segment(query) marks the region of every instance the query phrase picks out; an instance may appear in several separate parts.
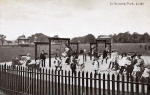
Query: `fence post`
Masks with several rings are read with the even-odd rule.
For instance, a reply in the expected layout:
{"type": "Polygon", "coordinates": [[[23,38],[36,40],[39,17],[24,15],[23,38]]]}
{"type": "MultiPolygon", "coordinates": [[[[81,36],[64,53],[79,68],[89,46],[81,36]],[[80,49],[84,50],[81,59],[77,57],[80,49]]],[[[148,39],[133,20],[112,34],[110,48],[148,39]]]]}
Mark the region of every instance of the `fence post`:
{"type": "Polygon", "coordinates": [[[139,95],[139,76],[136,76],[136,95],[139,95]]]}
{"type": "Polygon", "coordinates": [[[58,72],[58,95],[60,95],[60,69],[58,72]]]}
{"type": "MultiPolygon", "coordinates": [[[[110,74],[109,73],[107,74],[107,91],[108,91],[108,95],[110,95],[110,74]]],[[[112,83],[113,83],[113,80],[112,80],[112,83]]],[[[113,78],[112,79],[113,79],[113,78]]]]}
{"type": "Polygon", "coordinates": [[[71,86],[72,90],[72,95],[74,95],[74,91],[73,88],[74,90],[73,83],[73,71],[72,73],[72,77],[71,75],[72,79],[72,88],[71,86]]]}
{"type": "Polygon", "coordinates": [[[98,76],[99,78],[99,95],[101,95],[101,76],[100,72],[98,76]]]}
{"type": "Polygon", "coordinates": [[[94,76],[94,95],[97,95],[97,76],[96,78],[97,74],[95,71],[94,76]]]}
{"type": "Polygon", "coordinates": [[[117,74],[117,95],[121,94],[120,93],[120,76],[121,75],[117,74]]]}
{"type": "Polygon", "coordinates": [[[106,79],[105,78],[105,74],[103,74],[103,95],[106,95],[105,90],[106,90],[105,87],[105,83],[106,79]]]}
{"type": "Polygon", "coordinates": [[[54,76],[55,80],[55,95],[57,95],[57,70],[55,68],[55,78],[54,76]]]}
{"type": "Polygon", "coordinates": [[[84,90],[84,70],[82,73],[82,95],[84,95],[85,91],[84,90]]]}
{"type": "Polygon", "coordinates": [[[25,93],[25,68],[23,66],[23,78],[22,79],[23,83],[22,87],[23,89],[23,93],[25,93]]]}
{"type": "Polygon", "coordinates": [[[49,90],[48,95],[51,95],[51,88],[50,90],[51,86],[51,82],[50,77],[51,79],[50,75],[51,77],[51,72],[49,68],[48,72],[49,71],[48,77],[49,81],[49,84],[48,88],[49,86],[48,92],[49,90]]]}
{"type": "Polygon", "coordinates": [[[4,65],[5,73],[5,77],[4,78],[5,84],[4,88],[7,89],[7,67],[8,66],[4,65]]]}
{"type": "Polygon", "coordinates": [[[128,72],[126,76],[127,82],[127,93],[129,93],[129,76],[128,72]]]}
{"type": "Polygon", "coordinates": [[[22,88],[23,83],[22,78],[23,80],[23,69],[21,65],[21,72],[20,70],[21,74],[20,72],[21,76],[20,74],[20,80],[21,84],[20,85],[21,89],[20,89],[22,93],[23,91],[23,86],[22,88]]]}
{"type": "Polygon", "coordinates": [[[32,72],[32,95],[34,95],[34,91],[35,87],[34,89],[35,81],[34,79],[35,79],[34,75],[35,73],[35,69],[33,69],[32,72]]]}
{"type": "MultiPolygon", "coordinates": [[[[64,81],[63,76],[64,78],[63,69],[61,72],[61,84],[62,86],[61,87],[62,95],[64,95],[64,81]]],[[[53,95],[53,94],[52,93],[52,95],[53,95]]]]}
{"type": "Polygon", "coordinates": [[[142,78],[141,83],[142,92],[141,90],[142,95],[146,94],[145,93],[145,87],[144,82],[145,82],[142,78]]]}
{"type": "Polygon", "coordinates": [[[70,80],[70,70],[68,73],[68,87],[69,85],[68,89],[69,87],[68,91],[69,89],[69,94],[71,94],[70,85],[71,85],[70,80]]]}
{"type": "Polygon", "coordinates": [[[65,69],[65,94],[68,95],[68,93],[67,90],[68,92],[67,87],[67,71],[65,69]]]}
{"type": "Polygon", "coordinates": [[[77,80],[76,75],[77,77],[77,71],[74,75],[74,85],[75,95],[77,95],[77,88],[76,90],[77,86],[77,80]]]}
{"type": "Polygon", "coordinates": [[[43,79],[42,85],[43,83],[42,87],[43,91],[42,89],[42,95],[45,95],[45,69],[43,67],[42,74],[43,74],[42,78],[43,76],[42,81],[43,79]]]}
{"type": "MultiPolygon", "coordinates": [[[[20,87],[22,87],[21,83],[22,85],[21,80],[21,76],[22,70],[21,72],[21,67],[19,65],[19,84],[18,91],[21,92],[23,92],[21,90],[22,88],[20,87]]],[[[8,83],[9,83],[9,82],[8,81],[8,83]]]]}
{"type": "Polygon", "coordinates": [[[54,92],[55,94],[53,95],[57,95],[57,70],[55,68],[54,77],[54,82],[55,80],[54,84],[55,84],[54,88],[54,92]]]}
{"type": "Polygon", "coordinates": [[[78,95],[80,95],[81,92],[80,87],[80,70],[78,73],[78,95]]]}
{"type": "MultiPolygon", "coordinates": [[[[37,78],[36,82],[37,84],[36,91],[36,95],[39,95],[39,71],[37,71],[37,78]]],[[[39,70],[41,70],[40,68],[39,70]]]]}
{"type": "Polygon", "coordinates": [[[90,95],[93,95],[93,88],[92,85],[93,87],[92,81],[92,77],[93,75],[91,71],[90,76],[90,95]]]}
{"type": "Polygon", "coordinates": [[[89,91],[88,88],[89,90],[88,83],[88,79],[89,81],[88,76],[89,73],[87,71],[86,76],[86,95],[89,95],[89,91]]]}
{"type": "Polygon", "coordinates": [[[125,90],[124,86],[125,82],[124,75],[122,75],[122,95],[125,95],[125,90]]]}
{"type": "Polygon", "coordinates": [[[147,94],[149,95],[150,93],[150,77],[148,78],[147,79],[147,94]]]}
{"type": "Polygon", "coordinates": [[[112,78],[112,95],[115,95],[115,75],[113,73],[112,78]]]}
{"type": "Polygon", "coordinates": [[[45,94],[47,95],[48,94],[47,91],[47,86],[48,82],[47,81],[47,77],[48,73],[47,72],[47,67],[45,70],[45,94]]]}
{"type": "Polygon", "coordinates": [[[40,87],[39,91],[40,95],[42,95],[42,90],[41,92],[42,88],[41,85],[42,87],[42,81],[41,80],[42,78],[41,73],[42,75],[42,70],[40,68],[39,78],[40,76],[39,80],[40,84],[39,82],[39,89],[40,87]]]}
{"type": "Polygon", "coordinates": [[[2,71],[1,66],[0,64],[0,86],[1,88],[2,79],[1,81],[2,75],[1,77],[2,73],[1,75],[2,71]]]}
{"type": "Polygon", "coordinates": [[[34,73],[34,88],[33,86],[34,90],[33,95],[37,95],[36,92],[37,82],[36,84],[37,80],[36,78],[37,72],[35,68],[34,73]]]}
{"type": "Polygon", "coordinates": [[[134,95],[134,82],[133,84],[134,80],[133,82],[133,76],[131,76],[131,82],[130,80],[131,88],[131,94],[134,95]]]}

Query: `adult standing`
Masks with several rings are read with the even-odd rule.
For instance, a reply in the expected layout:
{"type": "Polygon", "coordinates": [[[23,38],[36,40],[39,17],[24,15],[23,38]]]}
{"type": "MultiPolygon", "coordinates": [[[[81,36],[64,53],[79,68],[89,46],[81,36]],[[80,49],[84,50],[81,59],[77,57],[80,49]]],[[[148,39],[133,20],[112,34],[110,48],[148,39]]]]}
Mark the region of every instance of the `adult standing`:
{"type": "Polygon", "coordinates": [[[42,67],[46,67],[45,66],[46,54],[44,50],[43,49],[40,55],[40,58],[42,62],[42,67]]]}
{"type": "Polygon", "coordinates": [[[102,65],[104,61],[105,59],[106,61],[106,65],[107,63],[107,52],[106,48],[103,52],[103,56],[102,65]]]}

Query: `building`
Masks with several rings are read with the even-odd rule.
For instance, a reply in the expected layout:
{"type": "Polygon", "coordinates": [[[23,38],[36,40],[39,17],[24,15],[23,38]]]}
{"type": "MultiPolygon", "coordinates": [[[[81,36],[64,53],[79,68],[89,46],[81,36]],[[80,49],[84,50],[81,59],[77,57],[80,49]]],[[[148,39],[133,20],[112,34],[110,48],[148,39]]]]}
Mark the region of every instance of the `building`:
{"type": "Polygon", "coordinates": [[[23,36],[18,37],[17,42],[18,40],[18,45],[23,46],[29,46],[30,42],[30,40],[29,39],[24,36],[26,35],[21,35],[23,36]]]}

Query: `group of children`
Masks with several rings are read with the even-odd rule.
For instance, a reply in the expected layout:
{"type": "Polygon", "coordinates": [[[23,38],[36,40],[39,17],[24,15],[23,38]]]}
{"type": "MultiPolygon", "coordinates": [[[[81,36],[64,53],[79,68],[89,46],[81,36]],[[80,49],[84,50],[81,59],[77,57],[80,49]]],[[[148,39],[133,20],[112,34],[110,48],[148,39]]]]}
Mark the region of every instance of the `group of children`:
{"type": "Polygon", "coordinates": [[[95,57],[92,64],[94,65],[94,69],[96,73],[97,72],[99,68],[99,65],[102,64],[103,64],[103,60],[106,60],[106,64],[107,64],[107,60],[110,62],[108,68],[110,70],[115,70],[119,72],[117,73],[123,74],[121,73],[125,72],[130,75],[135,76],[141,79],[142,77],[142,79],[145,78],[149,78],[150,76],[150,64],[147,66],[146,67],[143,58],[142,60],[141,54],[134,54],[130,55],[126,53],[122,53],[120,56],[119,54],[116,50],[112,51],[111,56],[111,57],[105,56],[104,58],[103,56],[95,57]],[[107,59],[106,58],[107,57],[107,59]]]}
{"type": "Polygon", "coordinates": [[[64,51],[61,56],[57,56],[56,54],[54,61],[55,67],[57,71],[58,69],[61,70],[62,68],[62,63],[63,61],[66,65],[70,65],[70,69],[73,71],[71,72],[75,74],[77,68],[78,66],[80,70],[83,70],[84,66],[84,62],[79,62],[81,61],[78,56],[79,56],[77,52],[72,50],[71,47],[66,46],[66,49],[65,47],[64,51]]]}

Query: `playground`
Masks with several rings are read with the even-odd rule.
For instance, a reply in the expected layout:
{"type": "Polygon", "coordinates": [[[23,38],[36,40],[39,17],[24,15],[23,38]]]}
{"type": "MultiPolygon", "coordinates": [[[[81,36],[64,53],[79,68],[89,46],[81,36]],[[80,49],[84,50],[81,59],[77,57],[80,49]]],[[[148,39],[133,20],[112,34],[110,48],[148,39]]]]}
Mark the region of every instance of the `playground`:
{"type": "MultiPolygon", "coordinates": [[[[34,57],[31,61],[30,63],[35,63],[35,60],[39,58],[40,56],[41,51],[44,50],[46,54],[45,65],[46,66],[42,66],[41,62],[40,65],[39,63],[40,68],[47,68],[56,69],[56,64],[54,64],[54,61],[56,61],[56,56],[59,57],[61,57],[61,62],[62,70],[70,70],[70,65],[69,65],[65,62],[67,57],[62,56],[63,52],[64,54],[65,52],[66,45],[70,46],[70,48],[72,51],[76,51],[75,55],[79,56],[78,57],[78,61],[79,61],[77,65],[77,71],[83,71],[94,72],[95,68],[95,64],[94,66],[93,61],[94,58],[89,54],[92,54],[94,48],[94,50],[100,55],[101,53],[101,56],[104,49],[105,51],[105,47],[110,53],[112,50],[112,44],[113,46],[112,39],[110,38],[102,38],[95,41],[97,42],[93,43],[90,43],[89,47],[90,49],[86,51],[86,60],[85,60],[83,52],[82,54],[79,49],[80,47],[79,43],[71,43],[69,38],[49,38],[49,42],[35,42],[34,57]],[[84,64],[84,67],[78,66],[82,64],[84,64]]],[[[99,61],[98,65],[97,66],[97,71],[101,73],[116,73],[117,71],[110,70],[108,69],[110,61],[110,58],[108,58],[107,64],[105,60],[102,64],[102,58],[99,57],[98,61],[99,61]]],[[[150,64],[150,56],[142,56],[146,65],[149,64],[150,64]]],[[[12,62],[4,62],[0,63],[3,64],[12,65],[12,62]]],[[[22,64],[23,67],[26,67],[26,63],[22,64]]],[[[86,46],[85,48],[87,48],[86,46]]],[[[65,56],[67,56],[66,54],[65,56]]]]}
{"type": "MultiPolygon", "coordinates": [[[[18,93],[22,95],[29,95],[27,94],[35,95],[39,94],[40,95],[64,95],[64,93],[67,95],[78,95],[98,95],[106,95],[107,92],[110,95],[122,95],[120,93],[130,95],[136,94],[143,95],[149,95],[149,79],[146,79],[146,81],[141,80],[141,77],[137,76],[133,76],[129,75],[126,71],[122,73],[117,72],[122,69],[110,69],[109,66],[112,61],[113,54],[115,50],[112,49],[112,42],[111,38],[105,38],[99,39],[94,43],[90,43],[88,51],[86,48],[78,49],[80,48],[78,43],[71,43],[69,38],[49,38],[49,42],[35,42],[34,51],[34,58],[31,58],[30,51],[25,55],[20,55],[11,61],[9,62],[2,62],[0,66],[0,79],[2,82],[0,85],[1,89],[8,91],[6,92],[12,91],[11,95],[18,95],[18,93]],[[73,70],[72,64],[75,64],[75,73],[73,70]],[[107,52],[107,56],[105,56],[104,51],[107,52]],[[105,61],[107,57],[107,62],[105,61]],[[61,92],[62,94],[58,93],[61,92]]],[[[144,61],[144,65],[150,64],[150,56],[140,56],[144,61]]],[[[117,56],[121,59],[126,58],[121,55],[121,53],[117,53],[117,56]]],[[[129,52],[128,57],[132,57],[133,52],[129,52]]],[[[136,55],[137,57],[140,55],[136,55]]]]}

